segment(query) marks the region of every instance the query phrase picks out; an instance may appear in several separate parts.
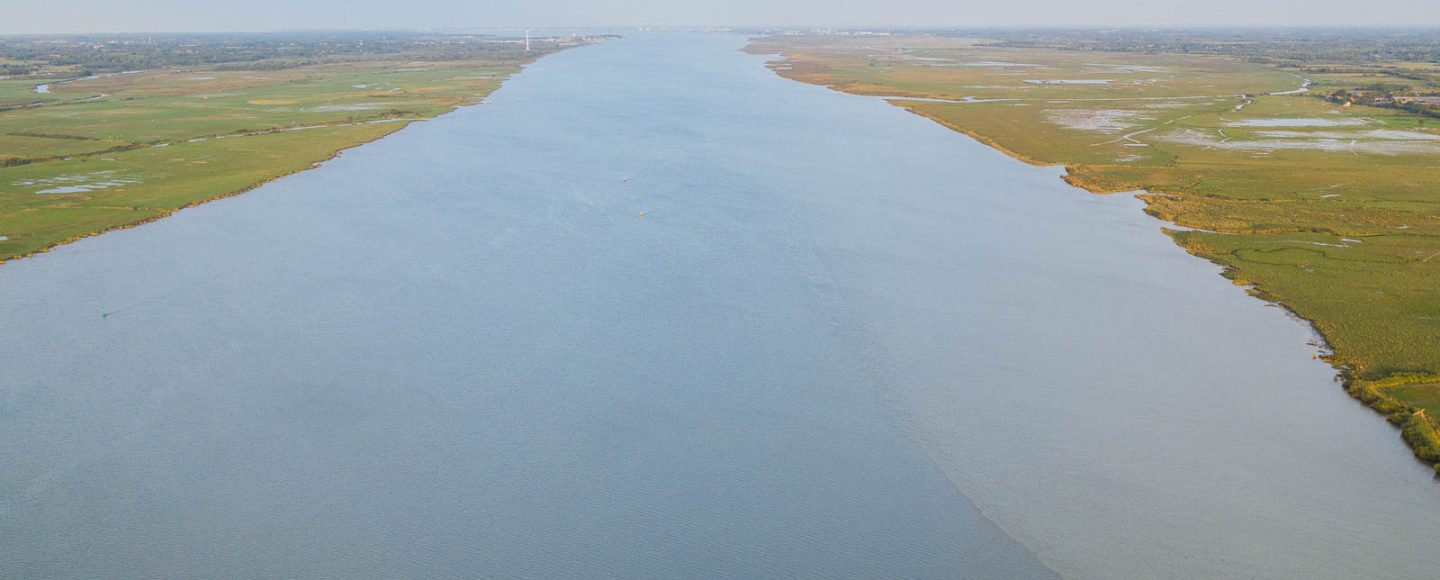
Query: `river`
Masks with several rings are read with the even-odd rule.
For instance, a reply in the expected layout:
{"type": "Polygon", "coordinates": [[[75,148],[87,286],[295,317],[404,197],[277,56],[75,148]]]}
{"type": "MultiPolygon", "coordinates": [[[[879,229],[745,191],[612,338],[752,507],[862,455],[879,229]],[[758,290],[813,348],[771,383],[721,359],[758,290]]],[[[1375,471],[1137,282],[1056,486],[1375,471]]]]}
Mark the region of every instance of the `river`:
{"type": "Polygon", "coordinates": [[[910,578],[1417,577],[1440,570],[1440,488],[1382,419],[1347,398],[1315,355],[1308,328],[1221,279],[1215,266],[1183,254],[1129,196],[1093,196],[1062,183],[1058,169],[1029,167],[888,103],[788,81],[771,74],[737,36],[652,34],[559,52],[527,68],[483,103],[404,130],[301,174],[137,228],[108,233],[0,267],[0,577],[155,577],[910,578]]]}

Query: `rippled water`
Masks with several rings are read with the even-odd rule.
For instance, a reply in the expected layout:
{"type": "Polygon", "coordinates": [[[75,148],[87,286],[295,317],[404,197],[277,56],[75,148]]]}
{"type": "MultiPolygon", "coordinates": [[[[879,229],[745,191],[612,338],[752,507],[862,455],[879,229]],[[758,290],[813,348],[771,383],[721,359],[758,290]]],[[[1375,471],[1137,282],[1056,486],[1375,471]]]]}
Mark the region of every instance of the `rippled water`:
{"type": "Polygon", "coordinates": [[[1247,296],[1169,243],[1131,198],[1091,196],[889,104],[781,80],[739,51],[742,37],[651,35],[567,51],[528,68],[487,101],[350,152],[323,167],[141,227],[92,238],[0,270],[0,576],[545,577],[1048,577],[1397,576],[1435,570],[1440,492],[1383,421],[1346,398],[1307,346],[1304,327],[1247,296]]]}

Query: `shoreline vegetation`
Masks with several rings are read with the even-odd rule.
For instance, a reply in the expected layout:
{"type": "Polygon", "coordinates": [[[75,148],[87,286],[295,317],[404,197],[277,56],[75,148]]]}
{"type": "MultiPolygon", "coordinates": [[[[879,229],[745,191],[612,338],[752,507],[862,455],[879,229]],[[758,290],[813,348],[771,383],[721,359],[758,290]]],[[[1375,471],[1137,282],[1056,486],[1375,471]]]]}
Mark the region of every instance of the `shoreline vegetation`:
{"type": "Polygon", "coordinates": [[[510,76],[545,55],[605,37],[534,38],[527,49],[524,40],[468,35],[428,35],[349,33],[301,35],[127,35],[0,38],[0,66],[10,75],[0,76],[0,263],[35,255],[87,237],[146,224],[184,209],[246,192],[289,175],[317,167],[347,150],[379,139],[406,127],[482,101],[510,76]]]}
{"type": "Polygon", "coordinates": [[[1162,229],[1187,252],[1221,265],[1223,276],[1308,323],[1323,343],[1321,357],[1337,370],[1346,392],[1393,423],[1419,460],[1440,470],[1440,286],[1440,219],[1428,184],[1440,182],[1440,169],[1430,160],[1440,153],[1440,122],[1425,122],[1436,112],[1374,107],[1334,99],[1336,94],[1354,95],[1384,79],[1387,95],[1440,93],[1440,36],[1399,43],[1390,37],[1333,39],[1328,32],[1274,41],[1215,39],[1196,33],[1087,33],[1068,31],[1025,33],[783,33],[752,38],[745,52],[780,57],[767,65],[783,78],[882,99],[1034,166],[1064,165],[1066,182],[1096,194],[1137,192],[1148,214],[1175,226],[1162,229]],[[1405,45],[1403,55],[1385,47],[1405,45]]]}

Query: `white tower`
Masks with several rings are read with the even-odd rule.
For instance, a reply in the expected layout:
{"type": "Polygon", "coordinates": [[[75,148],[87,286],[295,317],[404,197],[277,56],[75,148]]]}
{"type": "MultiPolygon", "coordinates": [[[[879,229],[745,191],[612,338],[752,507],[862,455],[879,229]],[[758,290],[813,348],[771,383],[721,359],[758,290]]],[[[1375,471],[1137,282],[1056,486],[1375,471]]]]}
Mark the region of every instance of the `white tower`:
{"type": "Polygon", "coordinates": [[[530,51],[530,30],[526,28],[525,33],[525,51],[528,52],[530,51]]]}

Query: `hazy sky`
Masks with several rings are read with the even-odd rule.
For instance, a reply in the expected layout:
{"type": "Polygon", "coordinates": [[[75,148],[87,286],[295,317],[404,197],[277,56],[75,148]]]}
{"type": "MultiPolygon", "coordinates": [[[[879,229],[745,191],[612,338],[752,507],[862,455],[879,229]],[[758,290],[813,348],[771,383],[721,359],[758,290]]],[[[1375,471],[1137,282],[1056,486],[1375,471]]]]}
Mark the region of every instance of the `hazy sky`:
{"type": "Polygon", "coordinates": [[[1440,25],[1440,0],[835,0],[187,0],[0,0],[0,33],[89,32],[226,31],[363,28],[452,28],[649,25],[768,25],[899,26],[1081,25],[1086,26],[1158,25],[1185,26],[1208,25],[1440,25]]]}

